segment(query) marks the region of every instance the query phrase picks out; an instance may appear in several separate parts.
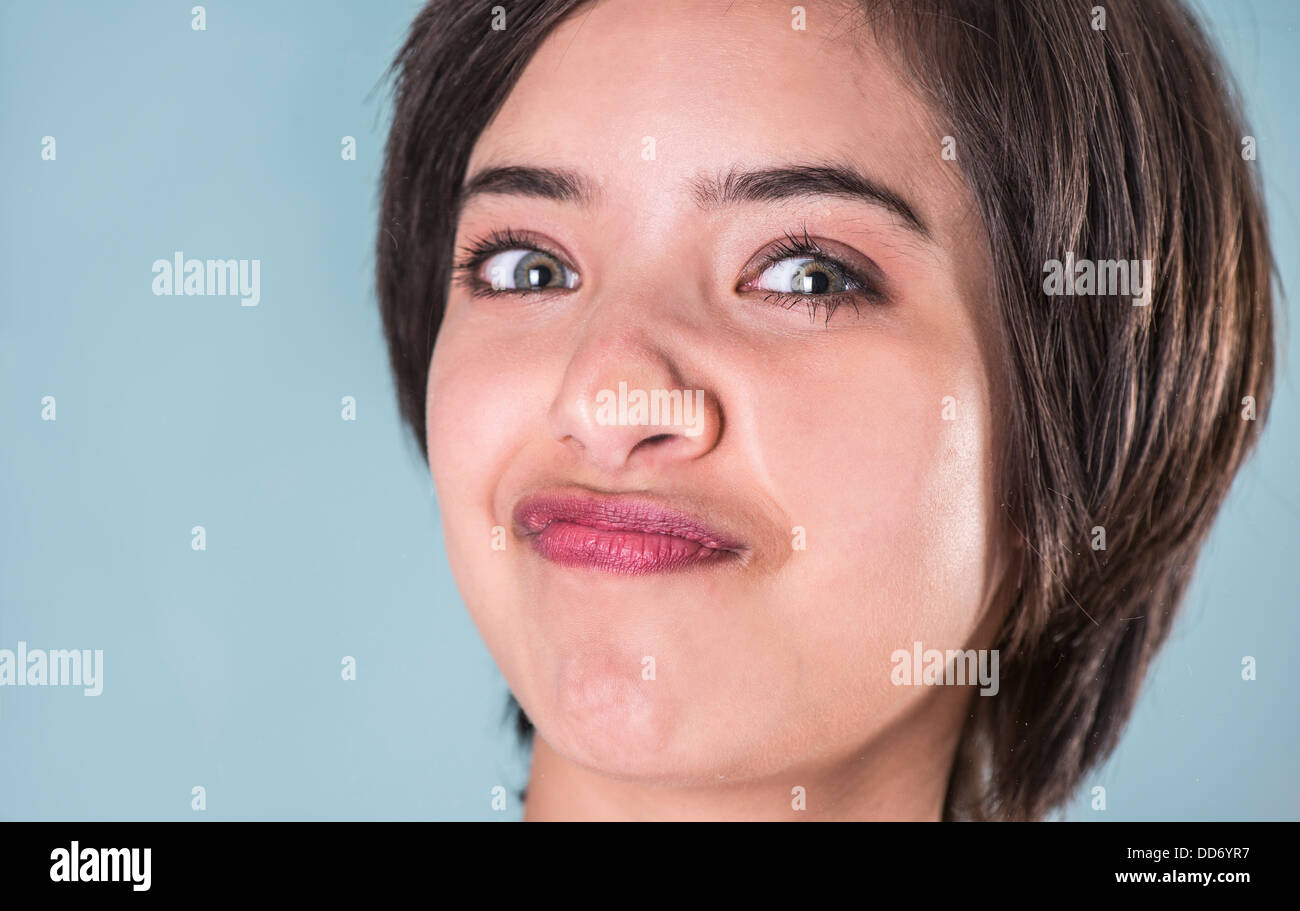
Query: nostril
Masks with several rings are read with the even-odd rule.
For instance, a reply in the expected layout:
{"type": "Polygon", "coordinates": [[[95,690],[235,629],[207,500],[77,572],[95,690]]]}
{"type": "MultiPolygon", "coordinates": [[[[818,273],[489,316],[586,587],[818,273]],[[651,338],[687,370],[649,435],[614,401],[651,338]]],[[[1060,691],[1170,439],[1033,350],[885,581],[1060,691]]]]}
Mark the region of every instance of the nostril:
{"type": "Polygon", "coordinates": [[[636,443],[631,452],[633,453],[654,448],[660,444],[665,444],[670,443],[675,440],[677,435],[672,433],[663,433],[650,436],[645,438],[636,443]]]}

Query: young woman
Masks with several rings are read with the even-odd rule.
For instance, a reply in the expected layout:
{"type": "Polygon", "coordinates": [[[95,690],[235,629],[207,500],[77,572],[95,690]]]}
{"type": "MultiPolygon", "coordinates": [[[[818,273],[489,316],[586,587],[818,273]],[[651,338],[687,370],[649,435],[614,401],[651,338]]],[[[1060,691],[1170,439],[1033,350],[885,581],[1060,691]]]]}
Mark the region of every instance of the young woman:
{"type": "Polygon", "coordinates": [[[1175,0],[1048,0],[777,3],[729,0],[430,2],[399,55],[377,243],[379,295],[402,411],[428,457],[457,586],[535,737],[526,819],[1035,819],[1060,806],[1117,740],[1154,652],[1166,637],[1206,532],[1266,415],[1272,378],[1271,260],[1254,162],[1241,155],[1246,132],[1202,31],[1175,0]]]}

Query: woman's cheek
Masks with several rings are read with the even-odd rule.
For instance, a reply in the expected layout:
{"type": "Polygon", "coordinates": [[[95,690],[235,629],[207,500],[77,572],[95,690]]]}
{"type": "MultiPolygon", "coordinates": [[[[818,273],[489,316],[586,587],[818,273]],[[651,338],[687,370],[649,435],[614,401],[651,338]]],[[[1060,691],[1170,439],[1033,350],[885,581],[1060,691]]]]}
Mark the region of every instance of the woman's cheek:
{"type": "Polygon", "coordinates": [[[821,612],[838,612],[838,620],[821,627],[880,654],[883,668],[894,648],[910,647],[914,637],[934,637],[954,648],[973,629],[983,602],[985,545],[991,503],[986,466],[987,403],[977,365],[900,345],[881,345],[856,359],[857,370],[817,380],[815,396],[786,395],[763,410],[771,422],[763,437],[769,450],[766,460],[793,525],[804,529],[805,549],[790,565],[789,589],[817,593],[821,612]]]}
{"type": "Polygon", "coordinates": [[[426,419],[429,465],[437,494],[448,558],[459,584],[472,591],[481,580],[479,571],[470,569],[489,556],[493,523],[501,521],[491,516],[491,488],[511,448],[511,434],[517,435],[525,416],[517,413],[519,380],[496,370],[497,360],[490,357],[474,357],[471,348],[443,336],[434,352],[426,394],[426,419]]]}
{"type": "Polygon", "coordinates": [[[439,339],[431,364],[426,396],[426,412],[430,465],[440,494],[461,500],[469,496],[484,504],[490,503],[488,485],[511,449],[512,442],[524,428],[536,422],[537,403],[528,401],[526,393],[530,386],[516,359],[502,357],[485,345],[474,345],[467,339],[444,333],[439,339]],[[515,366],[513,370],[503,369],[508,364],[515,366]]]}
{"type": "Polygon", "coordinates": [[[902,341],[871,339],[871,343],[837,352],[830,367],[809,365],[801,371],[808,380],[796,386],[776,386],[752,392],[762,403],[754,412],[759,456],[773,482],[773,493],[795,524],[807,528],[810,551],[816,542],[830,549],[828,554],[851,580],[864,565],[842,559],[847,550],[866,554],[868,567],[888,561],[892,553],[905,552],[925,538],[952,496],[954,474],[963,472],[962,460],[969,447],[962,424],[983,406],[968,400],[952,421],[945,397],[969,399],[966,381],[951,372],[936,370],[932,355],[902,341]]]}

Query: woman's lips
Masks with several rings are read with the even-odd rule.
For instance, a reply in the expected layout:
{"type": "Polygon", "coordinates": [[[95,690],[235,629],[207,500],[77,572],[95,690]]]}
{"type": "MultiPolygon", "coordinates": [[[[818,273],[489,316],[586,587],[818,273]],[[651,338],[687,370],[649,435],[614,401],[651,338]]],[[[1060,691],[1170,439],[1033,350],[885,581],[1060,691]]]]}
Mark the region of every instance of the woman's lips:
{"type": "Polygon", "coordinates": [[[710,563],[729,562],[739,556],[742,547],[691,516],[650,501],[622,496],[563,495],[532,496],[521,501],[513,511],[516,528],[543,558],[563,566],[591,568],[620,574],[640,574],[677,571],[710,563]]]}

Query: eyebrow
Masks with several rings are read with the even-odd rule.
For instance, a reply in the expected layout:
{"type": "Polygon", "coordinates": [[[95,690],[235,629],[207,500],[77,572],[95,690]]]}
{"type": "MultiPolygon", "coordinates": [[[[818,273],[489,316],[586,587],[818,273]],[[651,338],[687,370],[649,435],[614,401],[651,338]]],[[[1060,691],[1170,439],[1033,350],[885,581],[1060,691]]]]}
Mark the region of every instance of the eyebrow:
{"type": "MultiPolygon", "coordinates": [[[[700,176],[690,182],[697,207],[706,211],[741,203],[774,202],[807,197],[828,196],[852,199],[886,210],[900,219],[907,228],[927,239],[932,239],[931,231],[903,195],[847,164],[825,163],[821,164],[796,164],[754,169],[733,167],[724,174],[712,177],[700,176]]],[[[480,170],[462,188],[459,204],[462,209],[472,198],[483,195],[512,195],[544,199],[590,207],[600,198],[600,192],[592,181],[576,171],[530,166],[508,165],[480,170]]]]}
{"type": "Polygon", "coordinates": [[[930,230],[902,195],[846,164],[817,164],[813,165],[791,165],[758,169],[740,169],[734,167],[724,175],[712,178],[697,178],[693,183],[697,204],[706,210],[738,203],[772,202],[804,197],[830,196],[854,199],[887,210],[902,220],[908,228],[927,238],[931,237],[930,230]]]}
{"type": "Polygon", "coordinates": [[[591,206],[599,196],[594,184],[576,172],[558,169],[512,165],[483,169],[467,182],[460,192],[461,208],[476,196],[495,194],[531,197],[591,206]]]}

